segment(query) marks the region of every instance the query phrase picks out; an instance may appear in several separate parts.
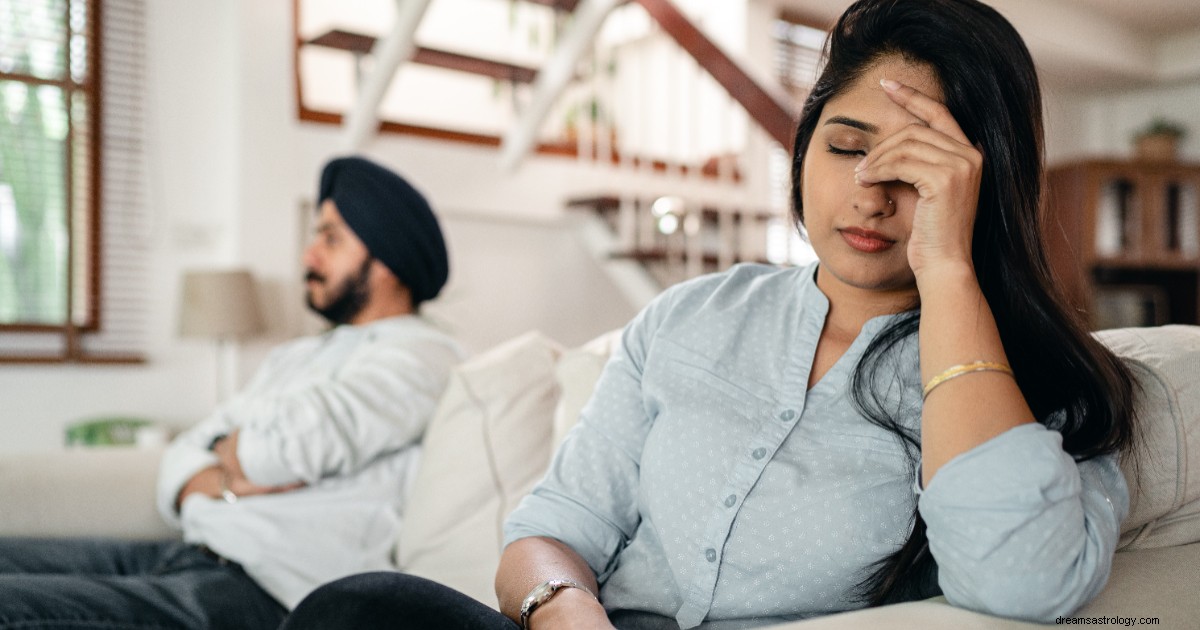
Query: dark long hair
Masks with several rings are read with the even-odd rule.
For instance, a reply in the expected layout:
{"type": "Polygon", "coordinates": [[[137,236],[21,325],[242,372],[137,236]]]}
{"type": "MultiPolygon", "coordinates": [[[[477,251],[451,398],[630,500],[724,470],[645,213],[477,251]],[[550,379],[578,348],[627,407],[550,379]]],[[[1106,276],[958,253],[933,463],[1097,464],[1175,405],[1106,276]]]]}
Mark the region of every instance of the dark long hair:
{"type": "MultiPolygon", "coordinates": [[[[848,8],[830,33],[827,63],[804,105],[795,139],[792,191],[795,219],[803,222],[801,187],[803,160],[824,105],[883,59],[896,56],[931,69],[940,81],[946,105],[968,138],[982,149],[985,159],[973,237],[973,259],[980,287],[992,311],[1020,389],[1038,421],[1062,433],[1064,450],[1079,461],[1115,451],[1129,451],[1134,437],[1133,379],[1125,365],[1087,333],[1078,315],[1068,310],[1053,283],[1043,248],[1040,209],[1043,174],[1043,135],[1040,87],[1032,59],[1016,30],[995,10],[975,0],[860,0],[848,8]]],[[[872,606],[919,598],[936,592],[937,565],[929,550],[923,519],[914,509],[912,534],[899,550],[881,560],[860,586],[863,600],[872,606]]],[[[872,388],[891,366],[883,360],[896,345],[917,332],[919,312],[898,317],[870,343],[852,376],[852,397],[857,408],[872,422],[900,436],[914,458],[919,445],[872,388]]]]}

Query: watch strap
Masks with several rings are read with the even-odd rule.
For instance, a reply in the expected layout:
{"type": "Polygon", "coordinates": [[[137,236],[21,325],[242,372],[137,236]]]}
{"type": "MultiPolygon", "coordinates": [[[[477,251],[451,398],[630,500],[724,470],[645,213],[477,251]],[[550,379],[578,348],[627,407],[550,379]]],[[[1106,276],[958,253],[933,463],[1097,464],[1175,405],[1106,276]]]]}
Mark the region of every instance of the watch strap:
{"type": "Polygon", "coordinates": [[[571,579],[552,579],[541,583],[532,589],[522,602],[521,609],[520,623],[523,630],[528,630],[528,621],[531,614],[539,607],[547,602],[560,591],[566,588],[576,588],[582,590],[595,598],[595,594],[585,586],[571,579]]]}
{"type": "Polygon", "coordinates": [[[226,503],[233,504],[237,502],[239,497],[236,493],[232,491],[229,485],[229,473],[221,468],[219,478],[219,489],[221,496],[226,503]]]}

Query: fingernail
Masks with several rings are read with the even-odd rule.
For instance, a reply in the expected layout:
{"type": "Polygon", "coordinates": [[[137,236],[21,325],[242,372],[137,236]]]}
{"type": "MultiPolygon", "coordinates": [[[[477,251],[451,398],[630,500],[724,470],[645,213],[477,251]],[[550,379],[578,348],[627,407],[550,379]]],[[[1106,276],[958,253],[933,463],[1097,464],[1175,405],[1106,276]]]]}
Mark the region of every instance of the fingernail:
{"type": "Polygon", "coordinates": [[[880,82],[881,85],[885,90],[892,91],[898,90],[901,86],[898,82],[888,79],[881,79],[880,82]]]}
{"type": "Polygon", "coordinates": [[[868,158],[863,158],[855,167],[855,171],[856,173],[864,169],[868,158]]]}

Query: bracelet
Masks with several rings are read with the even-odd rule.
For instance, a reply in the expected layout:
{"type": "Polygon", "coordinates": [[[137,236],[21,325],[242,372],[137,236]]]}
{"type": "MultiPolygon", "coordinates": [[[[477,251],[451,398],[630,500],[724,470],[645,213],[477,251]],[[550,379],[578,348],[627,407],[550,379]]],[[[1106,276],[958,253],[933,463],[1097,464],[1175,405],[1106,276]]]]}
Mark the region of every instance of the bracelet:
{"type": "Polygon", "coordinates": [[[228,481],[229,475],[224,469],[221,469],[220,474],[219,488],[221,496],[226,503],[233,504],[237,502],[239,497],[230,489],[228,481]]]}
{"type": "Polygon", "coordinates": [[[977,361],[971,363],[956,365],[949,368],[934,377],[924,386],[923,399],[927,398],[936,387],[947,381],[969,373],[985,371],[992,371],[1005,373],[1012,376],[1013,372],[1009,366],[1003,363],[983,361],[977,361]]]}
{"type": "Polygon", "coordinates": [[[528,623],[530,615],[540,606],[549,601],[556,593],[565,588],[578,588],[595,598],[595,594],[585,586],[573,580],[567,579],[553,579],[541,583],[534,588],[523,601],[520,611],[520,625],[523,630],[528,630],[528,623]]]}

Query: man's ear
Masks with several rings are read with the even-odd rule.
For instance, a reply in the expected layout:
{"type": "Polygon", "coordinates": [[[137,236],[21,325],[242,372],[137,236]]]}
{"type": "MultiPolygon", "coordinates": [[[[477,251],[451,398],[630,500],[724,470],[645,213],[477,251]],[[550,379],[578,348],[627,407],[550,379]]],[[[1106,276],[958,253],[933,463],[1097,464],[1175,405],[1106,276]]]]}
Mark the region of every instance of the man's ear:
{"type": "Polygon", "coordinates": [[[368,280],[374,290],[382,290],[396,295],[404,300],[411,307],[412,303],[411,292],[407,286],[399,280],[395,274],[387,266],[377,259],[372,259],[370,267],[368,280]]]}
{"type": "Polygon", "coordinates": [[[381,287],[392,287],[400,284],[399,280],[391,270],[377,258],[372,258],[369,267],[369,276],[368,278],[371,283],[381,287]]]}

